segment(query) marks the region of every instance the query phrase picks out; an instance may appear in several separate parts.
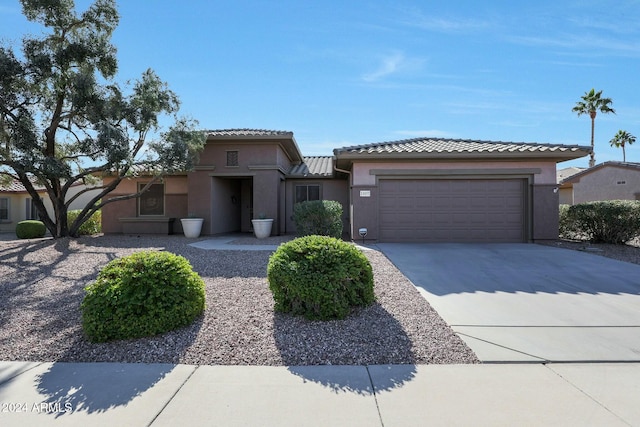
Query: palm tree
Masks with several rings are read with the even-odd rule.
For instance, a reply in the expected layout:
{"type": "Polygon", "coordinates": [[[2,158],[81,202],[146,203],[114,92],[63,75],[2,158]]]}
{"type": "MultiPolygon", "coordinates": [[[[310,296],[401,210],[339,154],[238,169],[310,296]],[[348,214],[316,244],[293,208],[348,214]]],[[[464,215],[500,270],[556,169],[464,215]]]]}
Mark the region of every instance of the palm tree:
{"type": "Polygon", "coordinates": [[[626,162],[625,146],[633,144],[636,140],[636,137],[623,130],[619,130],[614,137],[610,141],[611,147],[622,148],[623,154],[623,162],[626,162]]]}
{"type": "Polygon", "coordinates": [[[571,111],[575,112],[579,116],[583,114],[589,114],[591,121],[591,152],[590,156],[589,167],[595,166],[594,139],[594,127],[597,110],[605,114],[611,113],[615,114],[615,110],[611,107],[612,101],[610,98],[601,98],[602,91],[597,92],[592,87],[591,91],[587,92],[581,97],[581,101],[578,101],[571,111]]]}

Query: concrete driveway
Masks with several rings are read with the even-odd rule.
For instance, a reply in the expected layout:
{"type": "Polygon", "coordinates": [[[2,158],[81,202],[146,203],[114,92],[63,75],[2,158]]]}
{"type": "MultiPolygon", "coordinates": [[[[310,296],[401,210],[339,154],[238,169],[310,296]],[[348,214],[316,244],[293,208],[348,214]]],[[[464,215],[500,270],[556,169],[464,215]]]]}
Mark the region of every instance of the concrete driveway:
{"type": "Polygon", "coordinates": [[[640,266],[610,259],[589,253],[531,244],[405,244],[383,243],[376,245],[414,284],[433,307],[484,362],[545,362],[640,361],[640,266]]]}

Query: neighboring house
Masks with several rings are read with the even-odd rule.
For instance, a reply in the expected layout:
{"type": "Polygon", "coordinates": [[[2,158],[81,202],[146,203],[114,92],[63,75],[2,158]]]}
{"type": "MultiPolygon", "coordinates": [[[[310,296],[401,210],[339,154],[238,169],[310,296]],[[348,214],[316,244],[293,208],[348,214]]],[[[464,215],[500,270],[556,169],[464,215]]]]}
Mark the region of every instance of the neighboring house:
{"type": "Polygon", "coordinates": [[[576,204],[592,201],[611,200],[640,200],[640,163],[608,161],[590,168],[582,170],[565,178],[559,182],[561,191],[568,195],[561,198],[561,203],[576,204]]]}
{"type": "MultiPolygon", "coordinates": [[[[211,235],[233,232],[251,232],[251,218],[263,214],[274,219],[272,234],[286,234],[295,232],[292,216],[294,204],[307,200],[336,200],[343,205],[345,232],[353,239],[359,239],[359,229],[366,228],[368,241],[473,242],[522,242],[557,238],[558,225],[556,163],[589,155],[590,147],[540,144],[423,138],[348,147],[335,149],[332,157],[303,157],[291,132],[245,129],[207,131],[207,143],[193,172],[167,176],[139,198],[105,205],[102,211],[104,233],[155,233],[182,232],[178,218],[193,216],[205,218],[202,234],[211,235]]],[[[107,198],[130,193],[149,181],[150,177],[139,176],[123,182],[107,198]]]]}
{"type": "Polygon", "coordinates": [[[587,169],[586,168],[576,167],[569,167],[557,170],[557,175],[556,179],[559,186],[559,204],[573,204],[573,191],[571,185],[562,185],[562,182],[574,175],[587,169]]]}
{"type": "MultiPolygon", "coordinates": [[[[39,219],[37,209],[33,203],[32,198],[23,185],[23,184],[16,180],[5,186],[0,186],[0,232],[14,232],[18,222],[31,219],[39,219]]],[[[83,208],[98,190],[84,193],[71,203],[70,210],[83,208]]],[[[53,208],[46,191],[43,186],[34,186],[43,200],[49,215],[53,217],[53,208]]],[[[74,185],[67,193],[70,198],[87,187],[83,185],[74,185]]]]}

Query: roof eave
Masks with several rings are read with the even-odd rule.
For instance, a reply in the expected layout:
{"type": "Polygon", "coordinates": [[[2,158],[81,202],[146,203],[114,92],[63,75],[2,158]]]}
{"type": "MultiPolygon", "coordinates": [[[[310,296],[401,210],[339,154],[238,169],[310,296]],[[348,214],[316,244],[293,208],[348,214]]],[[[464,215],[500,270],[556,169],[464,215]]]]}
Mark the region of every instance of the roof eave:
{"type": "Polygon", "coordinates": [[[559,162],[577,159],[588,155],[590,151],[579,149],[572,149],[574,150],[564,152],[555,150],[529,152],[485,152],[481,153],[473,152],[443,152],[421,153],[412,152],[396,153],[361,153],[337,152],[336,155],[337,160],[427,160],[486,160],[491,159],[508,160],[512,159],[517,160],[533,160],[537,159],[552,160],[559,162]]]}

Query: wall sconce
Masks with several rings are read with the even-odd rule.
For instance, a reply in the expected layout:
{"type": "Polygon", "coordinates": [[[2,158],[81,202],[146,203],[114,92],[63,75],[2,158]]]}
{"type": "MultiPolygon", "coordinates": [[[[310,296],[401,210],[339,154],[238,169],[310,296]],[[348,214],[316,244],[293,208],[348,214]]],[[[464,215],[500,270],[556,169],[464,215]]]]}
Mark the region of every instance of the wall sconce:
{"type": "Polygon", "coordinates": [[[555,195],[557,192],[558,194],[559,188],[559,187],[554,187],[553,191],[555,195]]]}

